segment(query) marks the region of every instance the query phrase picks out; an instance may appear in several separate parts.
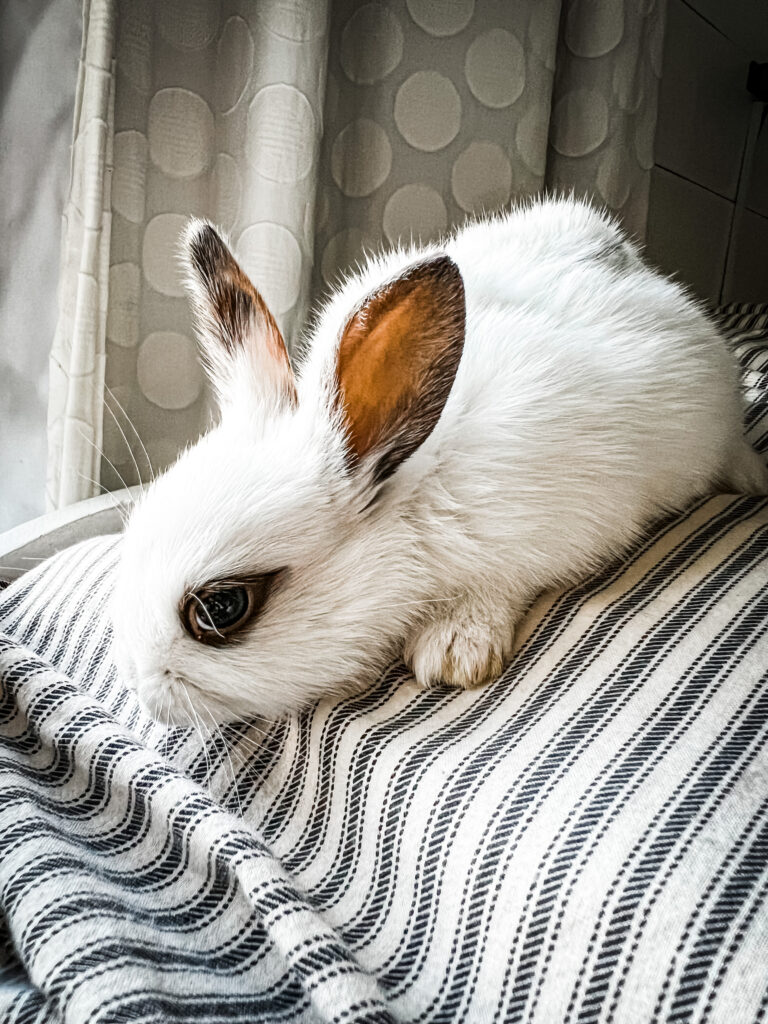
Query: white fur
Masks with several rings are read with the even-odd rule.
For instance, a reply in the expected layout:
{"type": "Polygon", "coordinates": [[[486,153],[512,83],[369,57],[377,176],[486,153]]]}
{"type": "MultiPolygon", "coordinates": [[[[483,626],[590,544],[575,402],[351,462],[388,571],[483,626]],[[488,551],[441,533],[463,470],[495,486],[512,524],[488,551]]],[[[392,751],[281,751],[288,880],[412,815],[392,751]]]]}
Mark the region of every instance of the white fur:
{"type": "Polygon", "coordinates": [[[126,531],[112,609],[119,669],[155,715],[183,721],[191,702],[200,717],[272,716],[369,683],[389,660],[404,653],[422,685],[444,681],[468,687],[498,673],[510,651],[516,623],[538,591],[582,578],[626,550],[661,513],[681,508],[716,486],[765,491],[768,475],[742,437],[742,412],[735,364],[714,327],[679,287],[648,269],[614,223],[587,205],[571,200],[538,202],[497,219],[474,222],[441,246],[377,256],[338,290],[323,310],[298,380],[299,408],[266,412],[258,397],[240,386],[223,405],[221,423],[184,454],[137,505],[126,531]],[[347,469],[338,424],[329,410],[339,332],[350,312],[370,291],[418,259],[437,251],[449,254],[463,275],[467,306],[466,341],[456,380],[437,426],[418,451],[398,469],[370,506],[362,479],[347,469]],[[213,579],[284,567],[291,571],[240,643],[207,647],[185,634],[178,615],[179,598],[213,579]]]}

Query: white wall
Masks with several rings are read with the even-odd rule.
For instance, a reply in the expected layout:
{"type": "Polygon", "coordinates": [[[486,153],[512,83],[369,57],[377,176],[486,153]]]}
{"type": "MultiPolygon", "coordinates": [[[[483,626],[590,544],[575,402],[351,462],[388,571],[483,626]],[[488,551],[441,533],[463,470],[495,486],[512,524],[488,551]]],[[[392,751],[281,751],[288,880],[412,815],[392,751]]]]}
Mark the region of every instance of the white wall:
{"type": "Polygon", "coordinates": [[[768,4],[763,0],[668,0],[664,59],[659,99],[659,114],[650,197],[646,252],[653,262],[690,285],[697,294],[715,304],[733,301],[768,301],[768,123],[764,123],[750,167],[745,165],[744,155],[755,104],[745,87],[750,60],[768,61],[768,4]],[[746,201],[739,216],[735,203],[741,180],[746,201]],[[730,261],[731,273],[725,274],[730,261]]]}
{"type": "Polygon", "coordinates": [[[0,531],[44,512],[48,356],[55,326],[61,216],[69,177],[69,156],[81,31],[81,5],[79,0],[4,0],[0,5],[0,260],[0,531]]]}

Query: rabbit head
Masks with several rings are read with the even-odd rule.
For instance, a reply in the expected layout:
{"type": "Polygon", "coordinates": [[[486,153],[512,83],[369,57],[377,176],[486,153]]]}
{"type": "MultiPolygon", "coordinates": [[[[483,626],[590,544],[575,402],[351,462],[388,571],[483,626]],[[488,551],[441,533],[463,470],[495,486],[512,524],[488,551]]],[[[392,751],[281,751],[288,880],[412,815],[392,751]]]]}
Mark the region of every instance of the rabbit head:
{"type": "Polygon", "coordinates": [[[219,422],[147,489],[134,508],[123,539],[111,607],[117,671],[154,717],[177,722],[275,715],[305,706],[323,696],[359,688],[401,650],[405,625],[413,620],[424,585],[416,538],[412,537],[402,503],[419,485],[418,461],[446,403],[463,351],[465,308],[462,276],[449,257],[436,253],[371,286],[371,277],[332,299],[321,315],[302,371],[295,377],[278,324],[216,230],[206,222],[192,222],[184,240],[185,261],[204,362],[219,404],[219,422]]]}

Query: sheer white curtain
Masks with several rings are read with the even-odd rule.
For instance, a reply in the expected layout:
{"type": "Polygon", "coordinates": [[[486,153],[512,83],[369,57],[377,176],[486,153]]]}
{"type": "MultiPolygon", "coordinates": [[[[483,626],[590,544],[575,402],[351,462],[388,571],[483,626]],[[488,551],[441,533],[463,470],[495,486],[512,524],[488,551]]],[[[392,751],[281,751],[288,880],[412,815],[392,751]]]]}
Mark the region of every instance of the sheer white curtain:
{"type": "Polygon", "coordinates": [[[57,315],[61,217],[68,188],[73,114],[81,33],[81,0],[4,0],[0,5],[0,250],[0,533],[44,513],[47,437],[48,363],[57,315]]]}
{"type": "Polygon", "coordinates": [[[52,358],[50,500],[54,506],[148,476],[163,467],[207,425],[210,411],[176,259],[178,234],[188,215],[207,215],[226,230],[294,349],[311,304],[365,248],[410,237],[433,238],[473,213],[497,209],[544,188],[573,189],[613,209],[640,238],[645,226],[664,23],[664,0],[524,0],[508,5],[485,0],[383,0],[365,3],[340,0],[92,0],[85,7],[85,40],[72,185],[64,248],[61,316],[52,358]]]}

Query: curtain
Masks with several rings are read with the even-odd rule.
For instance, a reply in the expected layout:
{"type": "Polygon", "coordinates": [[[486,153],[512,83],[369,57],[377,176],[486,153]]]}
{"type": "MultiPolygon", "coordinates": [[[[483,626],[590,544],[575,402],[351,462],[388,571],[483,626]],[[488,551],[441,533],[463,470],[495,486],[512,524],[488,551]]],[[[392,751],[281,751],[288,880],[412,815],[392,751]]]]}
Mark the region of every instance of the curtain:
{"type": "Polygon", "coordinates": [[[57,317],[57,285],[59,278],[60,226],[68,185],[78,59],[82,35],[81,0],[4,0],[0,5],[0,221],[3,245],[0,249],[0,533],[44,513],[47,448],[48,365],[57,317]]]}
{"type": "Polygon", "coordinates": [[[114,76],[112,59],[115,27],[113,5],[105,0],[85,0],[83,8],[83,32],[75,106],[70,189],[63,216],[58,298],[58,317],[49,363],[47,504],[57,508],[99,492],[105,350],[104,327],[107,313],[110,230],[110,182],[114,131],[113,124],[114,76]]]}
{"type": "Polygon", "coordinates": [[[343,0],[91,0],[85,11],[85,57],[80,72],[83,101],[74,153],[72,194],[66,220],[62,309],[53,356],[58,371],[51,390],[51,502],[56,505],[129,484],[161,470],[207,426],[213,413],[199,365],[177,258],[178,234],[189,215],[207,216],[227,231],[246,270],[264,294],[295,354],[311,307],[364,250],[411,238],[431,240],[473,214],[494,211],[545,189],[588,195],[617,214],[638,239],[645,233],[664,23],[664,0],[390,0],[365,3],[343,0]]]}

